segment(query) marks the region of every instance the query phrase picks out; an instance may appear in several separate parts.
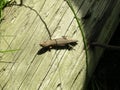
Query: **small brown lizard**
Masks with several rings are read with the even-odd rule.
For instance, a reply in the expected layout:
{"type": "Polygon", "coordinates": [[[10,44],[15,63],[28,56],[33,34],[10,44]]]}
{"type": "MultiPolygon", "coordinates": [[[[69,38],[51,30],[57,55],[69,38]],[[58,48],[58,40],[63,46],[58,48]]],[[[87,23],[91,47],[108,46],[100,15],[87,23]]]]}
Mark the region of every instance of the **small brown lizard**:
{"type": "Polygon", "coordinates": [[[70,39],[64,36],[62,38],[58,38],[46,41],[45,41],[41,43],[40,42],[40,46],[42,46],[44,48],[49,48],[50,49],[56,47],[63,47],[68,46],[72,48],[73,46],[77,44],[78,40],[76,40],[70,39]]]}

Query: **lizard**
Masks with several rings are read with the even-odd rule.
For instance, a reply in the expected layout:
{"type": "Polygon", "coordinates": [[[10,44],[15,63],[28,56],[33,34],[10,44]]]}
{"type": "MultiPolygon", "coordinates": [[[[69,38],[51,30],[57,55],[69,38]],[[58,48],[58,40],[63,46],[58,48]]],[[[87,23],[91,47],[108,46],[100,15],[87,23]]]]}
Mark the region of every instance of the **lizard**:
{"type": "Polygon", "coordinates": [[[69,46],[67,47],[73,48],[73,46],[75,46],[77,44],[78,40],[74,40],[66,37],[67,36],[62,36],[62,38],[58,38],[45,41],[41,43],[40,44],[41,47],[45,48],[49,48],[50,49],[56,47],[64,47],[69,46]]]}

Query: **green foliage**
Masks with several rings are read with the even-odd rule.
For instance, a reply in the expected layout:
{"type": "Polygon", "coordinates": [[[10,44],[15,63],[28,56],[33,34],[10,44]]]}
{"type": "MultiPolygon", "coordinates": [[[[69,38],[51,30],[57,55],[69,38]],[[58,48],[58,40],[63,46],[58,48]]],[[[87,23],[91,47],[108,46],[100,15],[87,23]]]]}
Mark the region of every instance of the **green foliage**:
{"type": "Polygon", "coordinates": [[[20,50],[21,49],[17,49],[13,50],[8,50],[0,51],[0,53],[2,53],[13,52],[20,50]]]}
{"type": "Polygon", "coordinates": [[[65,0],[71,9],[73,13],[78,24],[79,29],[82,35],[85,49],[86,57],[86,61],[88,59],[87,48],[87,43],[85,34],[83,28],[82,30],[82,26],[79,20],[79,18],[78,18],[76,13],[74,9],[70,0],[65,0]]]}
{"type": "Polygon", "coordinates": [[[65,0],[73,13],[78,25],[80,31],[83,38],[84,47],[86,55],[86,70],[87,68],[86,72],[87,70],[86,75],[88,75],[88,51],[87,46],[88,48],[87,43],[86,36],[85,35],[83,27],[82,29],[82,24],[80,22],[78,16],[77,18],[77,14],[74,9],[72,5],[71,0],[65,0]]]}
{"type": "MultiPolygon", "coordinates": [[[[0,21],[2,18],[2,11],[6,5],[11,1],[9,0],[0,0],[0,21]]],[[[20,49],[17,49],[13,50],[7,50],[1,51],[0,49],[0,53],[1,53],[14,52],[19,50],[20,49]]],[[[1,34],[0,36],[1,38],[1,34]]]]}
{"type": "Polygon", "coordinates": [[[0,20],[2,16],[2,11],[7,4],[8,4],[9,0],[0,0],[0,20]]]}

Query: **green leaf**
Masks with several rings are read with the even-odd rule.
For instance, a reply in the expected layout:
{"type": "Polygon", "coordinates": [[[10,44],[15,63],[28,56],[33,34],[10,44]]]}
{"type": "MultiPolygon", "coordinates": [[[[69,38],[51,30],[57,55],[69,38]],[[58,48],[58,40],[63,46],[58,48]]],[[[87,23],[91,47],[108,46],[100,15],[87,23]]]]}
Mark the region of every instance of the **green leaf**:
{"type": "Polygon", "coordinates": [[[0,53],[4,53],[13,52],[20,50],[21,49],[16,49],[12,50],[8,50],[0,51],[0,53]]]}

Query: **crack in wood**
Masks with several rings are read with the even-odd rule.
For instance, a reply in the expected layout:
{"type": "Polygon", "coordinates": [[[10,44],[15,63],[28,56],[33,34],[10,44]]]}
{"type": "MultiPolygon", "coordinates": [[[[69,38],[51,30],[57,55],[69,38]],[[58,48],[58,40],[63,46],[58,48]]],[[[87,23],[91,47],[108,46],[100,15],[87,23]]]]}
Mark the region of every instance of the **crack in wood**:
{"type": "Polygon", "coordinates": [[[78,78],[81,73],[83,69],[83,67],[78,73],[75,78],[73,82],[72,83],[71,88],[70,86],[71,90],[72,90],[72,88],[78,78]]]}
{"type": "Polygon", "coordinates": [[[21,82],[18,88],[20,89],[20,88],[27,77],[27,73],[29,70],[31,66],[31,65],[35,59],[37,55],[36,53],[32,60],[27,69],[23,77],[25,78],[21,81],[21,82]]]}
{"type": "Polygon", "coordinates": [[[37,11],[38,10],[36,10],[31,7],[24,4],[23,5],[23,0],[20,0],[20,4],[14,3],[8,4],[8,8],[10,6],[21,6],[19,7],[23,6],[27,8],[28,8],[33,11],[38,15],[40,19],[43,23],[48,33],[50,40],[51,38],[51,34],[49,29],[46,23],[41,16],[37,11]]]}
{"type": "MultiPolygon", "coordinates": [[[[60,52],[61,51],[59,51],[56,56],[54,60],[52,58],[53,62],[52,60],[49,66],[50,66],[48,69],[46,74],[39,85],[38,89],[36,90],[39,90],[40,89],[42,85],[49,73],[54,64],[56,59],[58,56],[60,52]]],[[[59,64],[58,66],[57,64],[57,70],[58,68],[59,64]]],[[[57,51],[56,50],[56,52],[57,52],[57,51]]],[[[63,53],[63,55],[64,55],[64,54],[63,53]]],[[[62,58],[62,57],[61,56],[61,58],[62,58]]],[[[61,60],[61,59],[60,58],[60,60],[61,60]]],[[[60,78],[60,80],[61,80],[61,79],[60,78]]]]}

